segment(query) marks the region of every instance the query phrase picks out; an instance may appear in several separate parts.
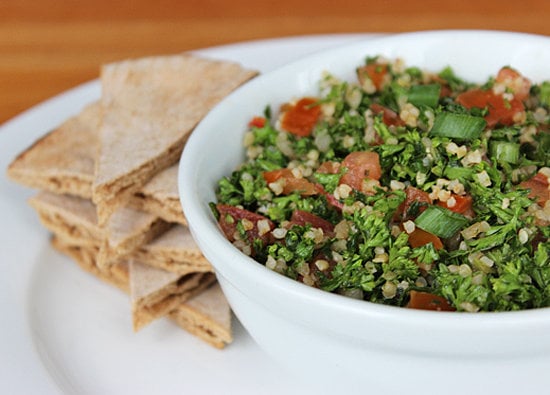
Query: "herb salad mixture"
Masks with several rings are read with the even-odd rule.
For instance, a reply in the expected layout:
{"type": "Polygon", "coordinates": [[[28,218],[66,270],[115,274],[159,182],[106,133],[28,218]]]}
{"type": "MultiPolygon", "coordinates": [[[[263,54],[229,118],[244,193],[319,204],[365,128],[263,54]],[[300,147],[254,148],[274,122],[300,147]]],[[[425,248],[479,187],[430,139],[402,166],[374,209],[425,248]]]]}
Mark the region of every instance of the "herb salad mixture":
{"type": "Polygon", "coordinates": [[[271,269],[312,287],[372,302],[423,309],[477,312],[528,309],[550,305],[550,214],[549,191],[550,165],[550,82],[535,84],[510,67],[504,67],[480,86],[460,79],[450,67],[433,74],[397,61],[374,56],[356,69],[356,81],[342,81],[327,72],[320,82],[318,97],[304,97],[287,102],[274,115],[268,106],[263,115],[251,119],[244,141],[248,158],[235,172],[219,181],[216,201],[210,204],[226,237],[240,250],[271,269]]]}

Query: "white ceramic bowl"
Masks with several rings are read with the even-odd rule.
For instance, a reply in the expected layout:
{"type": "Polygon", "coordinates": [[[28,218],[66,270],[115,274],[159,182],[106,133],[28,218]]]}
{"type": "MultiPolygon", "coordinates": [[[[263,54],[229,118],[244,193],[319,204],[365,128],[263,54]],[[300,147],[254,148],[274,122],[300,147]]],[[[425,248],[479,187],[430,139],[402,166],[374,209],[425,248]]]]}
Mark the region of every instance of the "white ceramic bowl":
{"type": "Polygon", "coordinates": [[[534,81],[550,79],[550,38],[523,34],[480,31],[436,31],[396,35],[358,43],[320,53],[256,78],[229,96],[200,123],[186,145],[180,164],[179,180],[181,201],[192,232],[198,244],[215,269],[222,287],[236,315],[258,344],[274,357],[312,380],[320,381],[339,393],[354,388],[362,391],[387,393],[407,391],[414,393],[420,389],[441,394],[460,393],[524,393],[529,389],[550,389],[550,309],[541,309],[521,312],[468,314],[423,311],[379,305],[347,298],[311,288],[271,271],[240,252],[227,241],[219,230],[207,204],[214,201],[217,181],[244,160],[242,137],[252,116],[262,114],[267,103],[276,108],[290,98],[316,93],[321,72],[327,70],[342,78],[353,79],[355,69],[367,56],[381,54],[391,58],[402,57],[407,64],[437,71],[450,64],[461,78],[481,82],[504,65],[515,67],[534,81]]]}

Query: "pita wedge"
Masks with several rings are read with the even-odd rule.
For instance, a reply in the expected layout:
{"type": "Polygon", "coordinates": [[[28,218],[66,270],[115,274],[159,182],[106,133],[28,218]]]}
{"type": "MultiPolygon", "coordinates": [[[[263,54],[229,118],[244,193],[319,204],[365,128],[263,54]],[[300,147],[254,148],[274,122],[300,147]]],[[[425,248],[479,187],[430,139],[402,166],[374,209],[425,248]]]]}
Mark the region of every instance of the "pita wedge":
{"type": "Polygon", "coordinates": [[[239,65],[231,62],[217,61],[186,54],[152,57],[114,63],[103,66],[101,72],[102,96],[101,100],[103,115],[100,133],[100,149],[96,164],[95,178],[92,188],[93,201],[97,205],[99,224],[104,224],[116,208],[126,203],[130,197],[157,173],[177,162],[186,140],[193,129],[206,113],[225,96],[246,81],[255,76],[257,72],[244,69],[239,65]]]}
{"type": "Polygon", "coordinates": [[[95,207],[90,200],[67,195],[60,195],[49,192],[42,191],[28,200],[28,202],[37,212],[42,225],[55,234],[58,235],[67,243],[81,246],[85,248],[94,248],[98,250],[103,242],[104,238],[104,231],[97,226],[97,219],[95,207]]]}
{"type": "Polygon", "coordinates": [[[231,325],[231,311],[227,301],[218,283],[208,288],[208,289],[171,312],[168,316],[176,322],[179,326],[202,339],[213,346],[218,348],[222,348],[233,341],[231,325]]]}
{"type": "Polygon", "coordinates": [[[133,326],[136,332],[146,325],[157,319],[166,315],[182,303],[199,294],[205,289],[216,281],[215,277],[213,273],[191,273],[183,276],[152,267],[141,263],[135,260],[131,260],[129,265],[130,271],[130,292],[132,308],[133,326]]]}
{"type": "Polygon", "coordinates": [[[98,248],[97,263],[100,268],[105,268],[128,256],[141,245],[148,242],[167,229],[170,225],[150,214],[127,208],[122,208],[113,216],[106,228],[98,227],[95,207],[90,200],[68,195],[60,195],[43,191],[29,199],[29,204],[36,210],[43,225],[48,229],[67,243],[87,247],[93,247],[98,248]]]}
{"type": "Polygon", "coordinates": [[[188,225],[183,213],[179,197],[177,174],[179,165],[175,164],[157,174],[138,191],[133,195],[128,204],[132,207],[154,214],[166,221],[183,225],[188,225]]]}
{"type": "Polygon", "coordinates": [[[98,133],[101,116],[100,104],[96,102],[85,107],[80,114],[70,118],[61,125],[37,141],[31,146],[16,157],[8,167],[7,174],[14,181],[32,188],[48,190],[57,193],[63,194],[67,193],[86,198],[91,198],[92,192],[91,186],[94,178],[95,159],[98,148],[98,133]]]}
{"type": "Polygon", "coordinates": [[[156,268],[181,275],[183,275],[194,272],[213,272],[212,266],[204,256],[195,242],[188,228],[177,224],[150,242],[136,249],[132,255],[135,259],[156,268]]]}
{"type": "MultiPolygon", "coordinates": [[[[16,182],[26,186],[59,194],[68,194],[84,198],[91,199],[96,157],[99,149],[99,129],[101,114],[99,103],[94,103],[84,108],[80,114],[68,120],[21,153],[8,167],[8,176],[16,182]]],[[[155,176],[139,190],[135,194],[129,202],[129,206],[135,209],[153,214],[167,222],[176,223],[187,225],[181,208],[177,184],[177,165],[173,165],[155,176]]]]}

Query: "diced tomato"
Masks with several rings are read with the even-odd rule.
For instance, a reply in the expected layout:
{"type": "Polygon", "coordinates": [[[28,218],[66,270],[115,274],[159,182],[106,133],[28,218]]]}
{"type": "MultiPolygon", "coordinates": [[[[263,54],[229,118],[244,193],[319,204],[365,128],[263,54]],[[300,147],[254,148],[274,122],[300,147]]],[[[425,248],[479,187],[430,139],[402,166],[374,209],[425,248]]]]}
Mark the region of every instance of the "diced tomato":
{"type": "Polygon", "coordinates": [[[347,168],[347,172],[341,177],[339,183],[348,185],[354,189],[358,190],[362,189],[363,180],[367,178],[379,180],[382,174],[382,172],[379,160],[379,156],[376,152],[366,151],[360,151],[356,152],[353,152],[347,155],[341,165],[347,168]]]}
{"type": "Polygon", "coordinates": [[[531,86],[531,82],[514,69],[509,67],[504,67],[499,70],[495,80],[498,83],[504,84],[507,89],[513,93],[515,98],[522,101],[526,99],[529,95],[531,86]]]}
{"type": "Polygon", "coordinates": [[[540,206],[544,207],[546,203],[550,198],[548,178],[540,172],[528,180],[522,182],[518,185],[524,189],[529,189],[530,191],[528,196],[536,201],[540,206]]]}
{"type": "Polygon", "coordinates": [[[287,195],[294,192],[299,192],[301,196],[306,196],[317,195],[318,191],[314,183],[311,182],[304,178],[285,178],[285,183],[283,187],[283,194],[287,195]]]}
{"type": "Polygon", "coordinates": [[[252,229],[248,230],[247,233],[250,244],[252,244],[255,239],[260,238],[265,244],[271,239],[271,234],[269,231],[260,235],[260,231],[258,228],[258,222],[262,220],[266,220],[270,231],[274,228],[274,223],[267,218],[259,214],[243,209],[231,205],[219,204],[216,207],[220,215],[218,222],[220,227],[228,240],[232,242],[235,241],[235,234],[237,230],[237,226],[238,222],[245,219],[253,223],[252,229]]]}
{"type": "Polygon", "coordinates": [[[321,108],[317,103],[317,99],[313,98],[306,98],[301,99],[293,105],[286,107],[282,117],[281,124],[282,129],[301,137],[309,136],[312,132],[321,112],[321,108]]]}
{"type": "Polygon", "coordinates": [[[485,118],[488,127],[493,127],[498,124],[509,126],[515,123],[514,118],[520,113],[525,111],[523,103],[519,99],[515,98],[511,100],[507,100],[501,95],[494,94],[492,90],[473,89],[462,93],[456,98],[456,102],[469,109],[474,108],[478,108],[482,109],[487,108],[488,112],[485,118]]]}
{"type": "Polygon", "coordinates": [[[267,171],[262,173],[263,177],[267,183],[271,183],[276,181],[280,179],[281,178],[289,178],[294,177],[294,176],[291,170],[287,168],[283,168],[274,170],[270,171],[267,171]]]}
{"type": "Polygon", "coordinates": [[[310,196],[319,193],[314,183],[311,182],[304,178],[296,178],[290,169],[284,168],[275,170],[266,172],[262,174],[264,178],[268,184],[274,182],[280,179],[284,179],[283,185],[283,189],[282,194],[287,195],[294,192],[299,192],[303,196],[310,196]]]}
{"type": "Polygon", "coordinates": [[[425,231],[417,227],[413,232],[409,234],[409,245],[414,248],[420,247],[428,244],[432,243],[435,249],[439,250],[443,248],[442,240],[437,236],[431,233],[425,231]]]}
{"type": "Polygon", "coordinates": [[[406,198],[396,211],[395,219],[404,221],[415,218],[426,209],[427,206],[432,203],[428,193],[412,186],[405,187],[406,198]],[[413,212],[411,209],[414,204],[418,209],[417,211],[413,212]]]}
{"type": "Polygon", "coordinates": [[[290,221],[290,223],[301,226],[304,226],[308,224],[315,228],[321,228],[325,234],[332,234],[334,230],[334,225],[328,221],[316,215],[306,211],[300,210],[295,210],[292,214],[290,221]]]}
{"type": "Polygon", "coordinates": [[[382,122],[388,126],[404,126],[405,122],[400,118],[398,114],[394,111],[377,103],[370,104],[370,108],[376,116],[382,112],[382,122]]]}
{"type": "Polygon", "coordinates": [[[340,162],[327,161],[325,162],[324,162],[318,167],[316,171],[319,173],[328,174],[336,174],[339,172],[340,168],[340,162]]]}
{"type": "Polygon", "coordinates": [[[473,200],[470,195],[458,195],[453,193],[450,197],[454,198],[455,202],[454,206],[450,207],[447,202],[438,201],[437,204],[452,211],[460,214],[464,214],[471,213],[472,209],[473,200]]]}
{"type": "Polygon", "coordinates": [[[454,311],[456,310],[446,299],[441,296],[426,292],[411,290],[410,293],[410,299],[407,305],[408,308],[420,309],[424,310],[447,311],[454,311]]]}
{"type": "Polygon", "coordinates": [[[359,67],[357,70],[357,76],[359,81],[361,85],[364,85],[366,78],[370,79],[377,91],[382,89],[386,81],[386,77],[389,71],[387,64],[372,63],[364,66],[359,67]]]}
{"type": "Polygon", "coordinates": [[[261,117],[258,116],[254,117],[253,117],[251,121],[249,123],[249,127],[254,127],[261,128],[265,126],[266,122],[266,118],[265,117],[261,117]]]}

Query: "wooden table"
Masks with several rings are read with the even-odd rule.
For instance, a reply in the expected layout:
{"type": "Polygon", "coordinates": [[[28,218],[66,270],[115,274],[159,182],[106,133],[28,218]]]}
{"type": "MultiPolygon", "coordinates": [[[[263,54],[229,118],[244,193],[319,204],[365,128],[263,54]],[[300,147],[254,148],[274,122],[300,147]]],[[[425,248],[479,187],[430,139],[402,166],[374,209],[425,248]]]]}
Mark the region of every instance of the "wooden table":
{"type": "Polygon", "coordinates": [[[419,0],[316,0],[228,0],[224,1],[208,0],[135,0],[131,1],[103,0],[84,1],[74,0],[0,0],[0,124],[40,101],[86,81],[97,78],[100,64],[129,57],[179,52],[204,47],[247,40],[319,33],[394,32],[455,28],[508,30],[550,35],[550,0],[509,1],[505,0],[419,0]]]}

